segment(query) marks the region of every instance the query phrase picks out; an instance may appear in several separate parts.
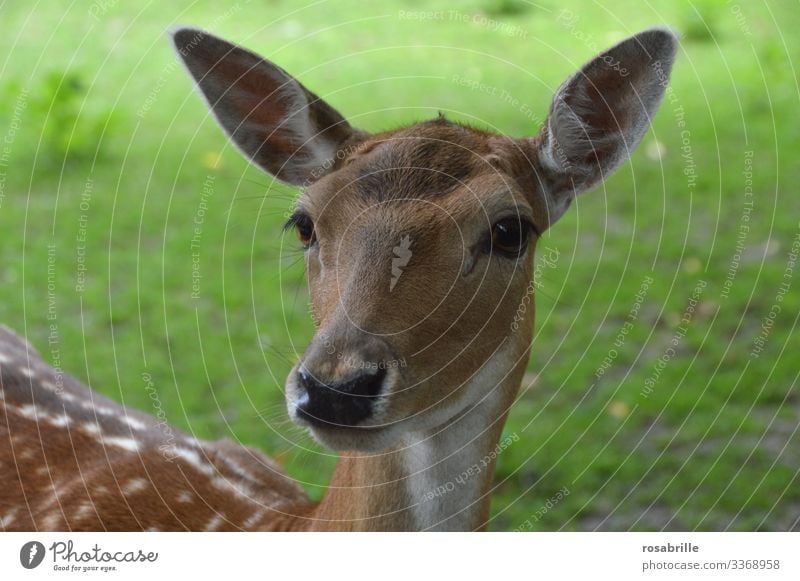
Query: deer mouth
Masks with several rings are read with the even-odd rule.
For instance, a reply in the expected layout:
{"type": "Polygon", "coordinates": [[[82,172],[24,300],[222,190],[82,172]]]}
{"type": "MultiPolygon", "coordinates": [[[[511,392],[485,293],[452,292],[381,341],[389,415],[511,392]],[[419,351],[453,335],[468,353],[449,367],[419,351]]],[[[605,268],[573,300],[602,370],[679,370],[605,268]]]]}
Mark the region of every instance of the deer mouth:
{"type": "Polygon", "coordinates": [[[317,425],[309,426],[309,431],[317,442],[329,449],[341,452],[351,451],[356,452],[379,452],[390,448],[397,443],[398,437],[394,429],[390,426],[374,426],[344,427],[338,426],[324,427],[317,425]]]}

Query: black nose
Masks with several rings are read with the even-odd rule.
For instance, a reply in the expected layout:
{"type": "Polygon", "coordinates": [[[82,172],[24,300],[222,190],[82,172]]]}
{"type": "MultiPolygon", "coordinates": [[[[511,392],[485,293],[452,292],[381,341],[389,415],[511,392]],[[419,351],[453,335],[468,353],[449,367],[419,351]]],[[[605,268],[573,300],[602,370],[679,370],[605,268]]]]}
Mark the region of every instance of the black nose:
{"type": "Polygon", "coordinates": [[[316,378],[307,370],[301,367],[298,371],[298,386],[306,393],[301,397],[297,407],[298,416],[311,423],[319,425],[351,427],[368,418],[373,413],[373,405],[381,391],[386,373],[386,369],[379,369],[374,372],[363,372],[356,376],[345,381],[333,383],[325,383],[316,378]]]}

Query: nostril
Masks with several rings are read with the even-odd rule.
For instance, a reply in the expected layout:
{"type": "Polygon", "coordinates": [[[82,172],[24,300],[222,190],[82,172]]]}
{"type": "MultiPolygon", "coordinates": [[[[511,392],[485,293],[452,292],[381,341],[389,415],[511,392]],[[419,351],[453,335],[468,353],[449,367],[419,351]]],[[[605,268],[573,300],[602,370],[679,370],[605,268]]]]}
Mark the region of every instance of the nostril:
{"type": "Polygon", "coordinates": [[[298,383],[303,392],[296,402],[298,415],[311,423],[347,426],[354,426],[372,415],[374,402],[381,393],[386,375],[386,369],[378,369],[374,372],[364,372],[344,381],[327,383],[320,380],[307,370],[301,367],[298,371],[298,383]]]}
{"type": "Polygon", "coordinates": [[[377,396],[382,388],[386,373],[386,369],[379,369],[374,373],[363,373],[356,377],[341,385],[341,389],[346,393],[351,395],[364,397],[373,396],[377,396]]]}

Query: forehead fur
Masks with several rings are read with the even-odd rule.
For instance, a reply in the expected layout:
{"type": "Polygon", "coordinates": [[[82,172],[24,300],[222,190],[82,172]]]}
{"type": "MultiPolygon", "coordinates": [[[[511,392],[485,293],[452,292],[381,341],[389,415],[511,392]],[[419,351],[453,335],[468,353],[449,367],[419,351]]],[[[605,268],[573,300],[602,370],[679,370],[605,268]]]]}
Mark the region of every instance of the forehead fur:
{"type": "Polygon", "coordinates": [[[490,171],[492,167],[485,157],[491,152],[488,134],[441,118],[389,133],[376,136],[362,148],[357,170],[356,186],[361,197],[370,202],[377,202],[408,198],[440,197],[463,185],[467,180],[483,171],[490,171]]]}

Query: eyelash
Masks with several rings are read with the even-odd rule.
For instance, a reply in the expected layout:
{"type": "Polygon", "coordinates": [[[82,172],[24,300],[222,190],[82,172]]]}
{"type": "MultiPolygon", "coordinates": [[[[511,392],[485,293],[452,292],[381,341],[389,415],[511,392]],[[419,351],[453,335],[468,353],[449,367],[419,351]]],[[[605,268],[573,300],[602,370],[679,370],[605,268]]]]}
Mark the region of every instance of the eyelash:
{"type": "Polygon", "coordinates": [[[314,222],[308,215],[299,211],[295,211],[290,217],[284,225],[282,230],[286,231],[292,228],[296,230],[304,250],[311,248],[316,242],[316,236],[314,222]],[[304,229],[308,232],[304,235],[304,229]]]}

